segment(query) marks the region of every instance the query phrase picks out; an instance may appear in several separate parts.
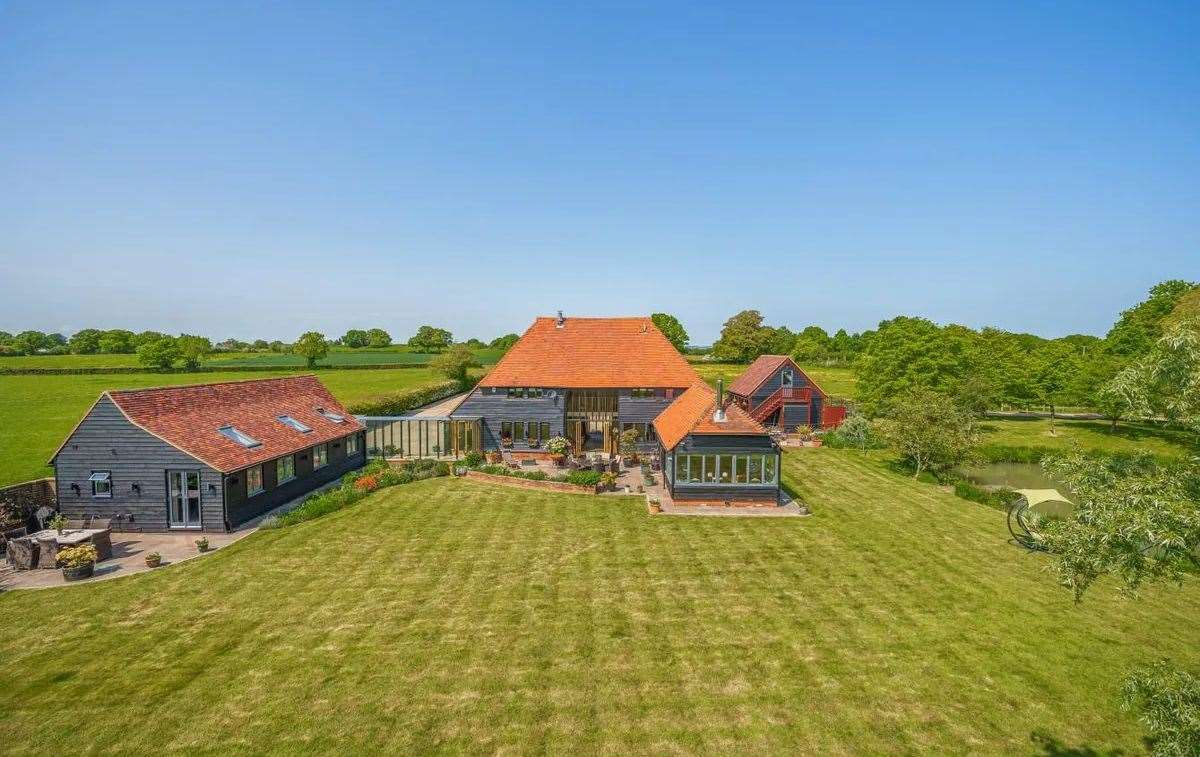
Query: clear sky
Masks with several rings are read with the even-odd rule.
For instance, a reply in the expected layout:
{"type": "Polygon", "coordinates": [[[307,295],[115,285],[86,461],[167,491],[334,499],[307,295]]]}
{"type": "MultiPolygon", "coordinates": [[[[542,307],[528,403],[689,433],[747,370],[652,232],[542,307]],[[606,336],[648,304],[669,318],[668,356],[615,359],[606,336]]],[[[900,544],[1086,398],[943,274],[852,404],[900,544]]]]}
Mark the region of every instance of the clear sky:
{"type": "Polygon", "coordinates": [[[348,327],[382,325],[400,338],[429,321],[463,338],[523,330],[536,314],[678,314],[697,343],[709,343],[732,312],[757,307],[772,325],[866,328],[898,313],[1044,334],[1099,333],[1159,279],[1200,277],[1200,3],[1157,3],[554,2],[406,3],[0,1],[0,329],[63,330],[94,326],[287,339],[314,327],[336,337],[348,327]]]}

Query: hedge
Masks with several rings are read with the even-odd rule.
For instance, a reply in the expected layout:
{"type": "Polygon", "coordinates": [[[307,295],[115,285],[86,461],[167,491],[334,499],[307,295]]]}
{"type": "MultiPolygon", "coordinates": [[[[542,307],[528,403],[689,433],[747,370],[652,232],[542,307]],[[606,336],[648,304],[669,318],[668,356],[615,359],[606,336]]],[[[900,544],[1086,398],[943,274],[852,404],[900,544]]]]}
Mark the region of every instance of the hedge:
{"type": "MultiPolygon", "coordinates": [[[[172,374],[240,372],[283,372],[287,371],[306,372],[313,370],[306,366],[288,365],[206,365],[195,369],[177,368],[164,369],[139,366],[99,366],[68,368],[50,367],[34,367],[28,368],[0,367],[0,375],[79,375],[142,374],[149,373],[172,374]]],[[[384,363],[378,364],[330,365],[320,364],[314,369],[327,370],[382,370],[428,368],[428,363],[384,363]]]]}
{"type": "Polygon", "coordinates": [[[462,386],[457,381],[448,380],[439,383],[374,397],[348,406],[347,410],[353,415],[370,416],[397,416],[415,408],[449,397],[463,390],[462,386]]]}
{"type": "Polygon", "coordinates": [[[344,475],[340,486],[309,497],[299,506],[281,516],[263,521],[262,528],[279,528],[311,520],[344,508],[359,501],[378,489],[405,484],[434,477],[448,476],[451,472],[447,463],[427,459],[409,461],[394,469],[386,461],[376,460],[359,470],[344,475]]]}

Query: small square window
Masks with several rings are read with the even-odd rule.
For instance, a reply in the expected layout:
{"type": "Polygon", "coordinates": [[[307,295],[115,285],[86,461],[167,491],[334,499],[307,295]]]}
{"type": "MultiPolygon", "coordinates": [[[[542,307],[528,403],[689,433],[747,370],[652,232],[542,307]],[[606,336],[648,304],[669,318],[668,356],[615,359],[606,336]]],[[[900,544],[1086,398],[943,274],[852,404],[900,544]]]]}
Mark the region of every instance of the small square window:
{"type": "Polygon", "coordinates": [[[253,496],[264,491],[262,466],[258,465],[246,470],[247,496],[253,496]]]}
{"type": "Polygon", "coordinates": [[[112,498],[112,488],[111,475],[109,471],[93,471],[88,479],[91,484],[92,492],[92,496],[96,498],[112,498]]]}

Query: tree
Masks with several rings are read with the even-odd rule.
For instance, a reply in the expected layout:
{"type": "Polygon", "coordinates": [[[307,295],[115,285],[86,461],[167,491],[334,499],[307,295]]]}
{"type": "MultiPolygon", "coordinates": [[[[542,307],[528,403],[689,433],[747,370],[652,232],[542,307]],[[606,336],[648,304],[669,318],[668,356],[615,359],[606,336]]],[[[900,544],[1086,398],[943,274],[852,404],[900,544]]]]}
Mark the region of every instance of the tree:
{"type": "Polygon", "coordinates": [[[1123,709],[1140,711],[1140,720],[1146,728],[1155,755],[1200,755],[1200,676],[1176,668],[1167,660],[1161,660],[1156,663],[1139,668],[1126,680],[1121,693],[1123,709]]]}
{"type": "Polygon", "coordinates": [[[475,337],[468,339],[464,344],[469,348],[473,350],[478,349],[484,349],[488,346],[481,340],[475,337]]]}
{"type": "Polygon", "coordinates": [[[276,353],[283,353],[290,352],[290,345],[287,344],[279,340],[274,340],[270,342],[269,347],[270,351],[276,353]]]}
{"type": "Polygon", "coordinates": [[[169,369],[178,358],[180,354],[179,346],[174,338],[165,337],[157,340],[146,342],[137,347],[136,352],[139,363],[150,368],[169,369]]]}
{"type": "Polygon", "coordinates": [[[211,341],[207,338],[193,335],[181,334],[177,342],[181,356],[187,369],[192,370],[199,369],[203,360],[214,351],[211,341]]]}
{"type": "Polygon", "coordinates": [[[155,331],[148,330],[138,333],[133,339],[133,344],[135,349],[147,343],[159,341],[165,338],[169,338],[169,335],[155,331]]]}
{"type": "Polygon", "coordinates": [[[915,389],[929,389],[951,395],[971,369],[970,348],[977,336],[970,330],[952,326],[944,329],[925,319],[902,316],[882,323],[856,364],[857,383],[856,390],[860,410],[871,416],[883,414],[895,398],[915,389]]]}
{"type": "Polygon", "coordinates": [[[466,383],[470,368],[481,367],[471,350],[464,345],[455,345],[445,352],[438,355],[430,361],[430,369],[462,384],[466,383]]]}
{"type": "Polygon", "coordinates": [[[251,344],[251,349],[256,352],[266,352],[270,350],[270,344],[266,340],[260,339],[256,339],[251,344]]]}
{"type": "MultiPolygon", "coordinates": [[[[1200,570],[1200,468],[1195,463],[1160,466],[1149,454],[1131,459],[1091,457],[1079,451],[1045,461],[1044,468],[1071,489],[1076,507],[1068,519],[1049,521],[1039,528],[1045,546],[1056,558],[1055,571],[1060,584],[1072,591],[1076,602],[1081,602],[1088,589],[1103,576],[1112,575],[1122,582],[1124,590],[1134,595],[1143,584],[1153,582],[1179,582],[1200,570]]],[[[1155,755],[1191,755],[1200,747],[1200,679],[1165,660],[1133,672],[1122,689],[1124,707],[1137,710],[1149,734],[1155,755]]]]}
{"type": "Polygon", "coordinates": [[[305,357],[307,367],[311,369],[315,367],[318,360],[325,358],[329,351],[329,345],[324,335],[318,332],[310,331],[301,335],[292,347],[292,352],[305,357]]]}
{"type": "Polygon", "coordinates": [[[31,330],[19,332],[12,340],[12,344],[24,353],[32,355],[47,346],[46,336],[43,332],[31,330]]]}
{"type": "Polygon", "coordinates": [[[652,313],[651,320],[658,330],[682,353],[685,349],[688,342],[689,336],[679,320],[675,316],[665,313],[652,313]]]}
{"type": "Polygon", "coordinates": [[[1173,311],[1182,298],[1197,287],[1197,283],[1180,280],[1168,280],[1160,283],[1151,288],[1148,299],[1123,312],[1105,338],[1110,350],[1115,354],[1135,358],[1146,353],[1163,333],[1163,322],[1173,311]]]}
{"type": "Polygon", "coordinates": [[[408,340],[407,345],[418,352],[439,352],[452,344],[452,334],[447,330],[427,325],[421,325],[414,336],[408,340]]]}
{"type": "Polygon", "coordinates": [[[65,347],[67,344],[67,339],[63,334],[56,332],[54,333],[46,334],[46,346],[52,348],[65,347]]]}
{"type": "Polygon", "coordinates": [[[519,334],[509,333],[493,340],[488,344],[489,348],[506,351],[512,347],[520,338],[519,334]]]}
{"type": "Polygon", "coordinates": [[[904,458],[914,469],[914,478],[924,471],[943,472],[952,469],[968,460],[975,446],[975,434],[972,416],[964,411],[947,395],[924,389],[916,389],[908,392],[892,403],[888,416],[878,423],[882,435],[904,458]]]}
{"type": "Polygon", "coordinates": [[[78,331],[73,334],[68,341],[69,350],[74,354],[95,354],[100,350],[99,342],[104,333],[101,330],[89,328],[78,331]]]}
{"type": "Polygon", "coordinates": [[[714,343],[712,353],[716,359],[725,362],[749,363],[764,354],[768,354],[775,330],[763,325],[763,316],[756,310],[745,310],[736,314],[725,322],[719,339],[714,343]]]}
{"type": "Polygon", "coordinates": [[[1169,421],[1183,423],[1200,431],[1200,320],[1187,320],[1169,329],[1153,346],[1148,354],[1124,369],[1105,385],[1104,392],[1118,395],[1128,414],[1143,417],[1162,415],[1169,421]]]}
{"type": "Polygon", "coordinates": [[[106,354],[132,354],[135,350],[135,336],[131,331],[119,329],[105,331],[98,341],[99,351],[106,354]]]}
{"type": "Polygon", "coordinates": [[[1062,401],[1064,393],[1068,386],[1072,373],[1077,367],[1073,360],[1073,355],[1066,346],[1057,345],[1053,347],[1045,349],[1040,357],[1040,362],[1033,377],[1032,388],[1039,401],[1048,406],[1050,410],[1050,436],[1055,435],[1056,408],[1062,401]]]}
{"type": "Polygon", "coordinates": [[[341,337],[340,342],[345,347],[356,348],[367,347],[370,341],[367,331],[360,329],[350,329],[341,337]]]}
{"type": "Polygon", "coordinates": [[[373,348],[382,348],[391,346],[392,342],[392,337],[387,331],[381,328],[370,328],[367,332],[369,346],[373,348]]]}

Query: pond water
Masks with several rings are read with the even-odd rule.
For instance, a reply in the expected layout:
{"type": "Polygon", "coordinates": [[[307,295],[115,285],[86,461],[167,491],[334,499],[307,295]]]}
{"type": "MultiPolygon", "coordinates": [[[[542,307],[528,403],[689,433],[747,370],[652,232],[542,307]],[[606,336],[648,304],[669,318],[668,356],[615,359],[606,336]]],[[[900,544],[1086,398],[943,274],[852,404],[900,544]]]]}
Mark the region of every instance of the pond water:
{"type": "Polygon", "coordinates": [[[1001,486],[1014,489],[1056,489],[1065,494],[1068,490],[1064,485],[1046,474],[1038,464],[1030,463],[999,462],[972,466],[962,469],[961,473],[972,483],[984,486],[1001,486]]]}

